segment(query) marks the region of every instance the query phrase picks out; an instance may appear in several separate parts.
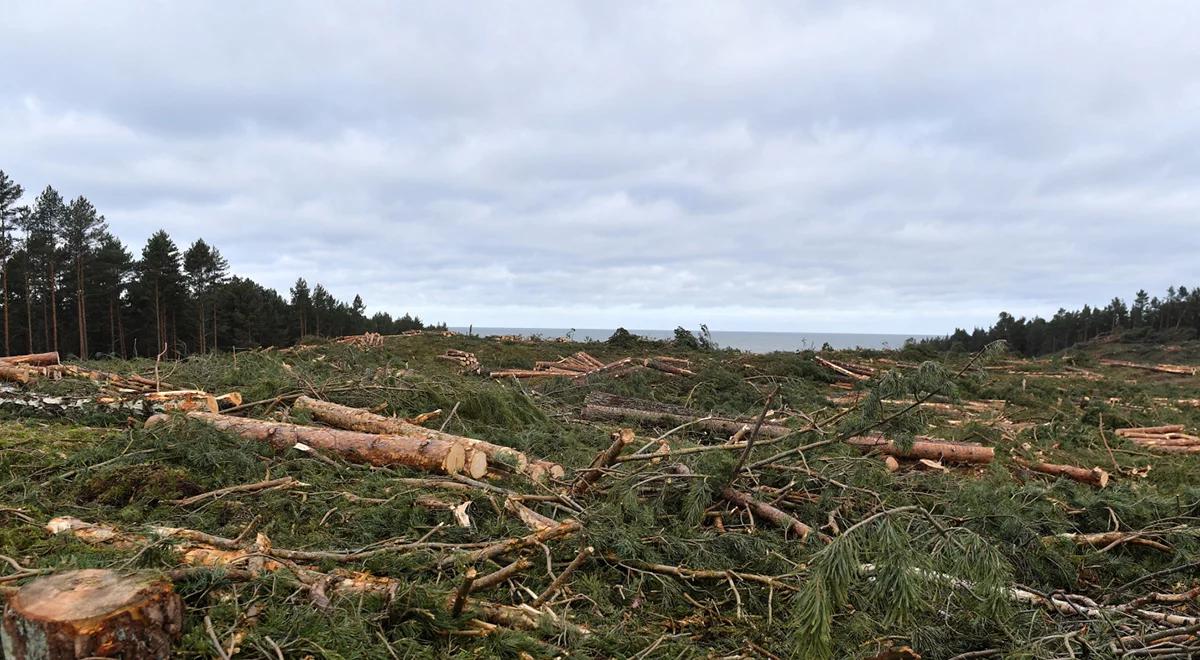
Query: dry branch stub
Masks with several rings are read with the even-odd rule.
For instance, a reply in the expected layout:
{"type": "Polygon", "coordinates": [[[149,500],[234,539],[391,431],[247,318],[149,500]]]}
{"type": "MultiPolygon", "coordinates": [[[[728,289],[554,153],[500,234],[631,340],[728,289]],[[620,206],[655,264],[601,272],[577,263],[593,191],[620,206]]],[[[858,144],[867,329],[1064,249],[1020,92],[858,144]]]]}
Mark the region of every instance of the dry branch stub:
{"type": "MultiPolygon", "coordinates": [[[[473,453],[469,463],[463,444],[432,438],[375,434],[239,418],[203,412],[187,412],[186,417],[238,435],[246,439],[264,442],[279,450],[290,448],[300,445],[336,454],[349,461],[380,466],[402,465],[429,472],[445,474],[455,474],[462,472],[474,478],[485,476],[487,469],[487,457],[481,453],[473,453]]],[[[152,427],[167,421],[169,417],[165,415],[156,415],[147,420],[147,427],[152,427]]]]}
{"type": "Polygon", "coordinates": [[[2,631],[5,657],[15,660],[51,660],[95,657],[148,658],[170,658],[172,642],[181,635],[183,619],[182,603],[169,581],[146,574],[123,575],[110,570],[87,569],[64,572],[40,578],[22,587],[9,601],[4,613],[2,631]]]}

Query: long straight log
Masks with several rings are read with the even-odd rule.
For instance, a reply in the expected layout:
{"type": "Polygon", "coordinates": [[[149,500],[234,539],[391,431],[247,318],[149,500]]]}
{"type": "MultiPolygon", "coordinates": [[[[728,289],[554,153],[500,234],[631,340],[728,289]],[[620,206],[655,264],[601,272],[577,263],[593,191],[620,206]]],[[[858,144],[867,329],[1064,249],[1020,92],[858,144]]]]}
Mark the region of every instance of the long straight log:
{"type": "MultiPolygon", "coordinates": [[[[429,472],[444,474],[456,474],[462,471],[474,478],[485,476],[487,469],[487,457],[477,452],[470,463],[466,463],[466,451],[461,443],[435,439],[395,435],[382,435],[239,418],[204,412],[187,412],[184,416],[249,439],[267,443],[280,450],[302,444],[320,450],[336,454],[352,462],[384,466],[402,465],[429,472]]],[[[160,414],[152,417],[146,422],[147,428],[170,420],[169,416],[160,414]]]]}
{"type": "Polygon", "coordinates": [[[815,361],[829,369],[841,375],[856,381],[865,381],[870,379],[870,376],[854,372],[819,356],[814,356],[815,361]]]}
{"type": "Polygon", "coordinates": [[[1013,460],[1019,465],[1035,472],[1056,476],[1062,476],[1079,482],[1093,485],[1102,488],[1108,486],[1109,474],[1104,470],[1098,467],[1094,467],[1090,469],[1076,466],[1027,461],[1018,458],[1013,460]]]}
{"type": "Polygon", "coordinates": [[[343,429],[374,434],[387,434],[460,444],[469,452],[482,452],[487,458],[488,464],[492,466],[503,465],[537,480],[550,476],[557,478],[565,473],[560,465],[543,461],[531,462],[525,454],[513,448],[463,436],[459,436],[430,429],[399,419],[382,416],[368,411],[302,396],[293,403],[295,409],[308,411],[318,420],[343,429]]]}
{"type": "Polygon", "coordinates": [[[912,458],[962,463],[988,464],[994,460],[994,448],[984,447],[977,444],[946,441],[923,437],[914,440],[910,449],[906,451],[897,446],[894,442],[881,436],[872,435],[852,437],[845,441],[849,444],[857,446],[866,451],[872,450],[900,458],[912,458]]]}
{"type": "MultiPolygon", "coordinates": [[[[708,416],[689,408],[651,401],[618,396],[600,392],[592,392],[586,397],[581,415],[585,420],[631,422],[646,425],[666,423],[672,426],[689,423],[714,432],[732,435],[753,421],[708,416]]],[[[791,429],[781,425],[763,424],[758,432],[761,437],[779,437],[791,433],[791,429]]]]}
{"type": "Polygon", "coordinates": [[[1106,359],[1102,359],[1098,361],[1103,365],[1112,366],[1116,366],[1177,375],[1185,375],[1194,376],[1197,372],[1197,368],[1188,366],[1165,364],[1143,364],[1120,360],[1106,359]]]}
{"type": "Polygon", "coordinates": [[[1181,424],[1173,424],[1169,425],[1165,425],[1149,427],[1134,427],[1118,429],[1114,432],[1119,436],[1133,435],[1156,434],[1183,432],[1185,427],[1181,424]]]}
{"type": "Polygon", "coordinates": [[[13,365],[47,366],[60,364],[60,359],[59,352],[52,352],[9,356],[0,358],[0,362],[13,365]]]}

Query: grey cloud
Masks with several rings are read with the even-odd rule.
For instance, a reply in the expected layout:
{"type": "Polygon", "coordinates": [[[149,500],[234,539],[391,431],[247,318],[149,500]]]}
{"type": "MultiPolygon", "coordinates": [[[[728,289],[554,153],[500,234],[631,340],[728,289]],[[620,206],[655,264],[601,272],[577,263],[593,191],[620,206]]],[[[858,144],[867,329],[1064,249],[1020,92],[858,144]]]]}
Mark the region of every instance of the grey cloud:
{"type": "Polygon", "coordinates": [[[1200,9],[1191,3],[1068,3],[1018,7],[1005,3],[509,3],[503,4],[266,2],[244,7],[163,3],[89,3],[66,0],[13,6],[0,27],[0,60],[13,63],[0,80],[0,166],[32,190],[51,183],[68,195],[87,194],[135,250],[151,231],[163,226],[182,244],[202,235],[222,249],[237,271],[283,290],[300,274],[344,296],[361,293],[370,307],[463,324],[669,327],[704,322],[719,328],[938,332],[992,320],[996,312],[1039,313],[1188,281],[1197,247],[1196,144],[1200,142],[1200,83],[1191,31],[1200,9]]]}

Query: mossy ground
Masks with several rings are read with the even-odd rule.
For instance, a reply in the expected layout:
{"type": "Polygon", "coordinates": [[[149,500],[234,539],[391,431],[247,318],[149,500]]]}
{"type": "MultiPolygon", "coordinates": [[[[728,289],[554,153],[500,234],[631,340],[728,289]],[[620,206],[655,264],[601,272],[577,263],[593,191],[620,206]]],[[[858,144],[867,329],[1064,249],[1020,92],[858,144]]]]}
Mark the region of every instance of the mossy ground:
{"type": "MultiPolygon", "coordinates": [[[[1080,621],[952,585],[914,584],[887,566],[936,570],[985,586],[997,582],[1103,597],[1136,577],[1193,560],[1200,547],[1194,527],[1200,514],[1199,458],[1152,455],[1111,435],[1114,427],[1178,422],[1200,428],[1200,411],[1155,400],[1195,398],[1199,379],[1095,366],[1099,354],[1151,361],[1200,362],[1200,345],[1188,344],[1163,354],[1103,345],[1012,367],[956,381],[957,395],[969,399],[1006,399],[1006,420],[1033,424],[1017,433],[985,417],[955,425],[944,415],[920,410],[900,425],[910,431],[995,445],[998,461],[987,468],[888,473],[879,460],[835,444],[780,461],[795,469],[759,470],[756,485],[786,489],[781,507],[816,528],[833,520],[841,530],[883,509],[918,505],[939,521],[940,531],[917,514],[889,516],[858,531],[852,543],[800,542],[724,507],[724,533],[704,514],[737,458],[733,452],[715,451],[680,457],[695,477],[652,480],[660,465],[630,462],[601,482],[606,488],[582,502],[586,539],[597,555],[576,574],[554,610],[593,631],[584,637],[553,628],[471,637],[454,634],[465,623],[444,611],[445,596],[460,583],[462,566],[439,570],[434,552],[382,555],[350,567],[406,581],[394,598],[342,598],[323,612],[293,583],[269,574],[248,582],[225,580],[219,572],[179,583],[189,614],[179,657],[213,657],[202,621],[208,615],[221,637],[244,630],[239,657],[275,657],[273,643],[288,657],[346,658],[535,656],[622,657],[695,657],[772,652],[782,657],[821,653],[811,642],[813,622],[827,618],[833,657],[868,657],[887,647],[908,644],[930,659],[991,647],[1011,657],[1060,657],[1066,653],[1061,633],[1081,628],[1080,621]],[[1106,490],[1015,471],[1007,456],[1037,452],[1056,462],[1140,470],[1141,476],[1118,475],[1106,490]],[[1158,530],[1173,552],[1128,545],[1106,550],[1042,541],[1049,534],[1114,530],[1158,530]],[[635,561],[782,576],[800,592],[733,580],[681,580],[629,566],[635,561]],[[844,555],[880,566],[878,577],[819,584],[846,592],[832,611],[822,613],[808,572],[831,576],[844,555]],[[1096,370],[1105,380],[1037,377],[1065,364],[1096,370]]],[[[418,505],[428,492],[396,482],[412,471],[328,464],[296,450],[280,451],[185,422],[146,431],[120,414],[67,418],[5,409],[0,424],[0,546],[5,554],[32,568],[108,567],[165,570],[178,567],[166,546],[116,550],[46,533],[41,527],[50,517],[67,515],[135,531],[150,522],[235,537],[252,527],[283,549],[349,550],[396,537],[416,539],[443,522],[436,539],[451,542],[494,540],[528,533],[494,495],[448,491],[433,494],[447,501],[471,500],[472,528],[455,527],[448,512],[418,505]],[[231,496],[184,508],[168,502],[210,489],[290,475],[308,484],[307,488],[231,496]],[[384,505],[351,501],[342,493],[389,500],[384,505]]],[[[158,366],[163,381],[218,393],[238,389],[249,402],[302,391],[388,414],[411,415],[458,406],[446,430],[509,445],[578,469],[607,444],[610,428],[574,420],[584,396],[593,389],[679,404],[726,415],[756,415],[768,391],[780,387],[774,406],[826,419],[833,413],[831,375],[804,353],[752,355],[729,351],[685,351],[659,344],[522,344],[467,337],[390,337],[384,347],[366,350],[328,343],[292,352],[262,351],[204,356],[158,366]],[[499,382],[457,372],[453,364],[435,358],[449,347],[472,351],[487,368],[526,367],[583,349],[601,359],[666,354],[692,358],[697,377],[674,377],[651,371],[581,385],[565,379],[499,382]]],[[[565,539],[532,553],[536,565],[513,582],[479,596],[500,603],[526,602],[549,583],[545,561],[560,572],[579,546],[565,539]]],[[[1104,657],[1114,630],[1094,623],[1072,641],[1076,653],[1104,657]]],[[[1196,573],[1174,573],[1117,595],[1119,602],[1153,591],[1179,591],[1197,579],[1196,573]]],[[[930,355],[911,347],[899,353],[846,353],[846,359],[939,360],[957,367],[966,357],[930,355]]],[[[111,371],[153,374],[153,362],[106,362],[93,365],[111,371]]],[[[817,439],[810,433],[756,450],[750,461],[817,439]]],[[[701,431],[673,435],[672,448],[721,442],[701,431]]],[[[512,479],[496,483],[521,492],[543,492],[512,479]]],[[[281,416],[287,407],[263,405],[251,414],[281,416]]],[[[38,386],[76,394],[79,383],[38,386]]],[[[541,505],[539,511],[562,520],[564,511],[541,505]]]]}

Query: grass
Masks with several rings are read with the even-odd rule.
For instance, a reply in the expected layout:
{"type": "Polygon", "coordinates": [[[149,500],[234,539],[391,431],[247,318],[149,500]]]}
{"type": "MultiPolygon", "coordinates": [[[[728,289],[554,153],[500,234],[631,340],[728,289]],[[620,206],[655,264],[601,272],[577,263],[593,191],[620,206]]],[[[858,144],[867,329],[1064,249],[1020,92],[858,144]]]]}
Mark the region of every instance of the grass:
{"type": "MultiPolygon", "coordinates": [[[[881,517],[847,536],[826,528],[835,543],[800,542],[713,499],[737,458],[733,451],[713,451],[680,457],[694,476],[666,478],[663,463],[629,462],[603,479],[597,492],[581,500],[585,539],[597,552],[552,603],[553,611],[592,631],[585,637],[551,624],[533,632],[503,628],[488,636],[459,636],[469,616],[451,617],[444,605],[466,566],[460,562],[439,570],[437,552],[385,554],[345,567],[404,580],[393,597],[338,597],[323,611],[295,581],[277,573],[239,581],[215,571],[178,582],[188,611],[179,657],[213,657],[202,620],[208,615],[222,639],[244,634],[237,657],[275,657],[274,643],[290,658],[551,656],[566,653],[579,657],[697,657],[772,652],[783,657],[866,657],[906,643],[930,659],[990,648],[1013,657],[1061,657],[1064,635],[1085,622],[997,596],[1009,584],[1126,600],[1154,591],[1181,591],[1195,574],[1174,573],[1117,594],[1114,589],[1145,573],[1179,565],[1200,551],[1194,524],[1200,513],[1197,457],[1149,455],[1110,433],[1123,425],[1170,423],[1200,427],[1200,411],[1164,405],[1155,398],[1191,398],[1196,379],[1096,366],[1095,357],[1123,354],[1107,345],[1010,365],[1011,373],[973,374],[954,383],[954,397],[1007,400],[1006,425],[985,416],[963,423],[924,409],[888,428],[994,445],[999,461],[987,467],[889,473],[879,460],[835,444],[794,456],[738,487],[783,488],[779,506],[811,526],[844,529],[884,509],[923,508],[881,517]],[[1137,471],[1103,490],[1012,470],[1007,455],[1039,453],[1057,462],[1137,471]],[[1104,550],[1042,540],[1056,533],[1114,528],[1155,531],[1173,548],[1170,554],[1134,545],[1104,550]],[[684,580],[643,570],[638,562],[778,576],[789,586],[775,589],[740,580],[684,580]],[[1039,377],[1072,362],[1104,374],[1104,381],[1039,377]],[[915,569],[954,575],[975,585],[969,589],[912,578],[915,569]],[[875,577],[841,570],[862,563],[879,565],[875,577]],[[720,511],[724,532],[705,511],[720,511]]],[[[252,529],[281,549],[348,550],[395,538],[416,539],[436,529],[436,540],[453,543],[491,541],[529,533],[495,494],[411,487],[397,480],[417,472],[324,463],[298,450],[279,451],[183,421],[145,431],[122,414],[91,410],[49,414],[0,407],[0,541],[6,554],[32,568],[112,567],[167,571],[178,565],[164,544],[119,550],[42,532],[48,518],[67,515],[136,531],[149,523],[190,528],[232,538],[252,529]],[[168,500],[269,477],[294,476],[308,487],[225,497],[182,509],[168,500]],[[472,528],[456,527],[447,511],[422,505],[430,495],[453,505],[469,499],[472,528]],[[387,501],[381,504],[350,500],[342,493],[387,501]]],[[[159,366],[164,382],[219,393],[238,389],[248,402],[293,393],[317,393],[336,402],[403,416],[456,407],[446,430],[507,445],[581,469],[607,444],[611,428],[574,420],[584,397],[591,389],[679,404],[726,415],[757,415],[767,391],[780,387],[773,408],[829,419],[832,376],[803,353],[688,352],[660,344],[618,347],[605,344],[511,343],[473,337],[390,337],[383,348],[363,350],[331,343],[298,349],[211,355],[159,366]],[[436,356],[451,347],[472,352],[489,368],[524,367],[584,349],[602,360],[663,354],[692,358],[697,376],[684,378],[648,371],[582,385],[563,379],[499,382],[459,372],[436,356]]],[[[577,552],[579,541],[561,539],[529,553],[534,568],[479,597],[499,604],[526,602],[543,589],[577,552]]],[[[1072,641],[1075,652],[1104,658],[1118,622],[1094,621],[1072,641]]],[[[900,353],[848,352],[843,359],[943,360],[957,368],[966,356],[933,356],[911,347],[900,353]]],[[[1137,352],[1146,361],[1200,362],[1200,346],[1188,344],[1166,353],[1137,352]]],[[[688,429],[671,437],[672,448],[714,444],[726,440],[688,429]]],[[[94,363],[98,369],[153,374],[152,361],[94,363]]],[[[755,451],[750,462],[815,439],[807,433],[755,451]]],[[[66,381],[37,385],[48,393],[80,395],[88,386],[66,381]]],[[[512,479],[491,482],[516,492],[545,493],[535,486],[512,479]]],[[[287,408],[260,406],[254,416],[283,417],[287,408]]],[[[547,503],[536,510],[561,521],[568,513],[547,503]]],[[[639,429],[647,439],[668,429],[639,429]]],[[[507,562],[479,566],[481,575],[507,562]]]]}

